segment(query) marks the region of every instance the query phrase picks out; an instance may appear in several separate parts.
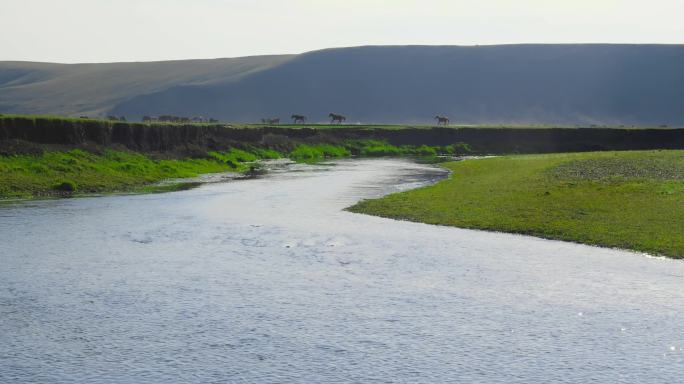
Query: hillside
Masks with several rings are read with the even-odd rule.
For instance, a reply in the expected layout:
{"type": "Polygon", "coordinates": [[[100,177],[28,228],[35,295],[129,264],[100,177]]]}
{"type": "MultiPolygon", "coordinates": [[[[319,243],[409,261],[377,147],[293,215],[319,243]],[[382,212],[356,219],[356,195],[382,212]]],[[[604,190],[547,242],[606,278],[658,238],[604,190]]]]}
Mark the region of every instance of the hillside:
{"type": "Polygon", "coordinates": [[[170,61],[162,62],[89,64],[63,64],[20,62],[0,62],[0,113],[27,113],[102,116],[111,111],[116,105],[136,96],[163,91],[174,86],[194,84],[196,85],[235,81],[244,76],[282,63],[290,59],[290,54],[280,56],[263,56],[227,59],[170,61]]]}
{"type": "Polygon", "coordinates": [[[345,114],[351,123],[429,123],[436,114],[446,114],[457,123],[516,123],[648,125],[684,125],[682,90],[684,86],[684,45],[509,45],[505,46],[389,46],[330,49],[293,56],[156,63],[94,64],[66,67],[42,64],[23,64],[36,67],[21,77],[6,75],[22,68],[22,63],[0,64],[0,111],[79,114],[111,112],[131,118],[164,114],[211,116],[229,121],[256,121],[264,117],[287,117],[293,113],[305,114],[314,122],[326,121],[329,111],[345,114]]]}

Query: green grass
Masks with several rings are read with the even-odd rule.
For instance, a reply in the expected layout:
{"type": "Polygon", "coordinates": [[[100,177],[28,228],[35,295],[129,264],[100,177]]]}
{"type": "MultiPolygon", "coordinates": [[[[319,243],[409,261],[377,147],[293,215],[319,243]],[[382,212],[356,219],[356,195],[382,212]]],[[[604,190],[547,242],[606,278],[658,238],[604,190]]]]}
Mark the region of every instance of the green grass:
{"type": "Polygon", "coordinates": [[[312,145],[308,144],[301,144],[289,153],[288,157],[296,161],[316,161],[324,158],[345,157],[350,156],[351,152],[343,146],[330,144],[316,144],[312,145]]]}
{"type": "Polygon", "coordinates": [[[216,151],[208,152],[208,155],[215,160],[228,165],[233,168],[240,168],[240,163],[257,161],[260,157],[255,154],[246,151],[238,149],[232,148],[229,150],[224,152],[220,152],[216,151]]]}
{"type": "Polygon", "coordinates": [[[269,148],[247,147],[243,149],[232,148],[227,151],[209,151],[206,158],[196,159],[155,160],[142,153],[106,150],[100,155],[77,149],[66,151],[49,151],[39,155],[24,155],[0,156],[0,198],[31,198],[122,191],[155,192],[176,190],[186,188],[188,184],[180,183],[160,186],[152,184],[165,179],[178,179],[198,176],[198,174],[230,171],[243,172],[248,176],[255,176],[265,171],[253,163],[259,160],[286,157],[303,162],[314,162],[329,158],[356,156],[417,156],[426,161],[433,161],[437,152],[448,153],[447,148],[419,147],[396,147],[381,141],[351,141],[340,144],[298,144],[291,151],[284,153],[269,148]]]}
{"type": "Polygon", "coordinates": [[[230,171],[246,171],[249,167],[246,163],[257,160],[264,153],[256,154],[236,149],[223,152],[212,152],[207,159],[156,160],[139,153],[106,150],[103,154],[96,154],[76,149],[67,152],[51,151],[38,156],[30,155],[0,156],[0,198],[27,198],[103,192],[135,190],[145,186],[142,191],[179,189],[178,186],[157,187],[148,185],[165,179],[194,177],[201,174],[230,171]]]}
{"type": "Polygon", "coordinates": [[[432,159],[439,155],[460,155],[469,153],[471,150],[467,144],[459,143],[443,147],[434,147],[425,145],[417,146],[395,146],[380,140],[348,140],[341,144],[300,144],[288,154],[289,158],[296,161],[318,161],[322,159],[331,158],[355,156],[362,157],[385,157],[392,156],[396,157],[407,156],[412,156],[424,159],[432,159]]]}
{"type": "Polygon", "coordinates": [[[677,258],[684,258],[684,151],[631,151],[512,156],[444,163],[453,173],[449,179],[429,187],[391,195],[380,199],[364,201],[348,209],[354,212],[364,213],[393,218],[467,228],[518,233],[595,245],[628,249],[677,258]]]}
{"type": "Polygon", "coordinates": [[[469,154],[472,150],[469,145],[462,143],[457,143],[445,146],[429,146],[425,145],[417,146],[394,146],[384,141],[376,140],[361,140],[357,141],[349,141],[344,144],[353,154],[363,157],[402,156],[411,156],[426,159],[434,158],[439,155],[449,155],[456,156],[469,154]]]}
{"type": "Polygon", "coordinates": [[[182,123],[178,122],[161,122],[157,121],[153,122],[145,122],[129,120],[121,121],[110,120],[104,117],[92,117],[82,118],[78,116],[46,115],[35,115],[13,114],[0,114],[0,120],[7,119],[20,119],[49,121],[55,123],[60,123],[71,122],[69,123],[93,122],[109,126],[118,123],[123,123],[133,125],[159,125],[163,126],[174,125],[186,125],[207,126],[226,125],[226,122],[220,122],[210,123],[206,122],[202,123],[194,122],[186,122],[182,123]]]}
{"type": "Polygon", "coordinates": [[[32,120],[41,119],[59,121],[71,122],[82,121],[96,121],[107,122],[110,120],[96,118],[80,119],[82,118],[72,116],[50,115],[35,115],[13,114],[0,114],[0,119],[17,119],[15,118],[32,120]]]}

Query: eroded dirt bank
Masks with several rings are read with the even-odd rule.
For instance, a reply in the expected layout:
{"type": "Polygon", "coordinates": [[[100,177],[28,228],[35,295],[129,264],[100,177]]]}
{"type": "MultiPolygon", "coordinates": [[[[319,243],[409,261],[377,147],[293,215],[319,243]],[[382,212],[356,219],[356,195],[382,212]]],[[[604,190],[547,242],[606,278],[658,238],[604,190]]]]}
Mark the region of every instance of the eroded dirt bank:
{"type": "Polygon", "coordinates": [[[70,147],[90,145],[105,146],[122,146],[135,151],[191,153],[195,151],[223,149],[238,145],[252,145],[278,149],[289,149],[300,143],[335,143],[347,140],[382,140],[394,145],[426,145],[435,146],[466,142],[475,153],[539,153],[611,150],[660,149],[684,149],[684,129],[632,129],[598,128],[433,128],[408,127],[397,129],[378,128],[373,126],[296,128],[275,126],[237,127],[226,125],[207,125],[149,124],[70,119],[15,117],[2,117],[0,121],[0,142],[4,142],[5,152],[11,152],[13,147],[6,143],[13,142],[60,145],[70,147]]]}

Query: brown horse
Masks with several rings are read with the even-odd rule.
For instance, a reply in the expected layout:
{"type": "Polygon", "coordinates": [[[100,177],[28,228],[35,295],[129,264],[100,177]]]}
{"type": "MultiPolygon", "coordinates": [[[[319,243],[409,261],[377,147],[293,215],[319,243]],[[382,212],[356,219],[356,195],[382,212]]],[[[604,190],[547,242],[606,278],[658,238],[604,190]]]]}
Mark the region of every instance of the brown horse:
{"type": "Polygon", "coordinates": [[[296,124],[299,122],[303,124],[305,123],[307,118],[303,115],[298,115],[294,114],[290,117],[293,119],[294,124],[296,124]]]}
{"type": "Polygon", "coordinates": [[[331,113],[330,112],[329,116],[331,119],[331,124],[332,124],[336,122],[340,124],[345,121],[346,121],[346,117],[342,115],[331,113]]]}
{"type": "Polygon", "coordinates": [[[450,121],[448,117],[444,116],[438,116],[440,115],[434,117],[437,121],[437,125],[443,124],[445,126],[449,125],[450,121]]]}

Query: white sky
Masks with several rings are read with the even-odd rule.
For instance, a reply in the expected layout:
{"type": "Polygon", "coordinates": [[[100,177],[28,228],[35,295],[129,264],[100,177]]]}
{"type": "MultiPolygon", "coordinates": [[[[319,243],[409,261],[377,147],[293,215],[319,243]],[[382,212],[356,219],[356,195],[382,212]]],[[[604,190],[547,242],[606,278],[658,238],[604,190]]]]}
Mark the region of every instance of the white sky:
{"type": "Polygon", "coordinates": [[[684,0],[0,0],[0,60],[21,60],[63,62],[143,61],[177,59],[230,57],[279,53],[297,53],[329,47],[366,45],[441,44],[460,45],[522,43],[684,43],[684,0]]]}

